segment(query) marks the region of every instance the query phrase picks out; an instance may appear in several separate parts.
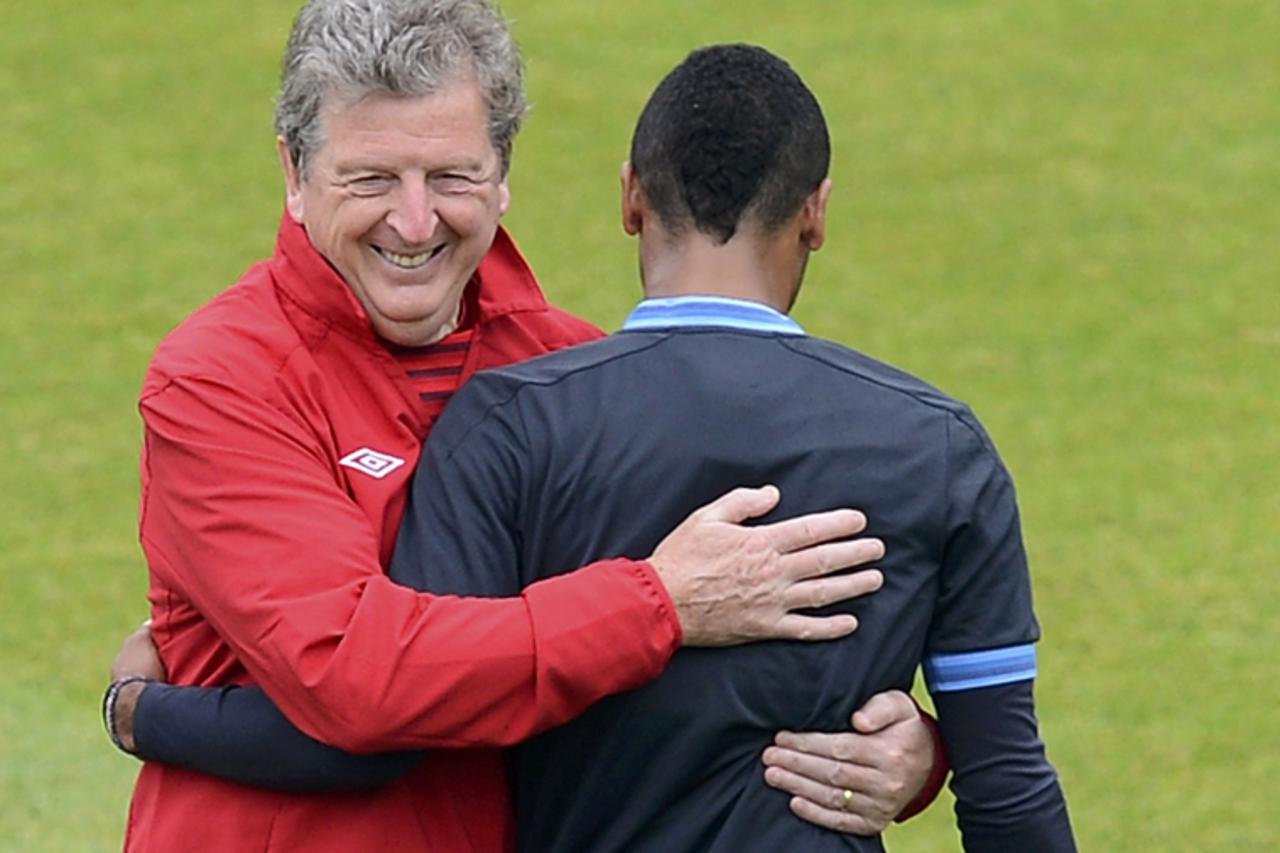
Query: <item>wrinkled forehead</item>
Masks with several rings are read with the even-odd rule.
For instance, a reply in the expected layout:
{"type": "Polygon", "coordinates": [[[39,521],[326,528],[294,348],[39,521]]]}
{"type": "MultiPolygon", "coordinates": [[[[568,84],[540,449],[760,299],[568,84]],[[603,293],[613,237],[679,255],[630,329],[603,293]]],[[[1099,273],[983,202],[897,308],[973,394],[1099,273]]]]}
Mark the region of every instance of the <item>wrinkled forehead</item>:
{"type": "Polygon", "coordinates": [[[490,112],[479,86],[470,78],[458,78],[435,91],[425,94],[403,94],[383,91],[334,91],[322,102],[320,127],[322,131],[317,157],[333,166],[338,161],[359,160],[388,155],[404,166],[435,166],[470,164],[467,172],[497,172],[502,167],[490,133],[490,112]]]}
{"type": "Polygon", "coordinates": [[[397,100],[409,101],[454,92],[458,90],[471,90],[476,98],[485,105],[486,117],[489,110],[483,87],[471,66],[465,63],[454,70],[429,82],[421,81],[410,89],[402,86],[373,86],[357,83],[332,82],[324,89],[320,99],[319,112],[322,117],[345,111],[370,99],[397,100]]]}

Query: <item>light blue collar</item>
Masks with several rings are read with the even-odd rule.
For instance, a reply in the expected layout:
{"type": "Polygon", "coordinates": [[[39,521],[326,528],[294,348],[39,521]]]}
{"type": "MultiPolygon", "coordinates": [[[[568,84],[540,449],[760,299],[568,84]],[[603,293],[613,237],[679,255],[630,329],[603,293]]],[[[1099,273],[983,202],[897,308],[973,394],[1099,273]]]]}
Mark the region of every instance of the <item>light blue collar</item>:
{"type": "Polygon", "coordinates": [[[688,327],[709,327],[745,330],[787,335],[805,335],[803,328],[789,317],[762,303],[733,298],[704,296],[680,296],[643,300],[630,314],[622,327],[623,331],[652,330],[688,327]]]}

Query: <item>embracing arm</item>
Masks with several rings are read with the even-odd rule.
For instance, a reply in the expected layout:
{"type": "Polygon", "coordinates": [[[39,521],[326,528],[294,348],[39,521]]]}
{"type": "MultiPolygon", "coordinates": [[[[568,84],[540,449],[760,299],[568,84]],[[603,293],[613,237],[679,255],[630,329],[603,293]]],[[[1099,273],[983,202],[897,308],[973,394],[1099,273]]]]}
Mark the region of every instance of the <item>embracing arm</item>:
{"type": "Polygon", "coordinates": [[[329,746],[302,733],[276,707],[260,688],[231,686],[218,688],[178,687],[155,682],[145,686],[138,698],[133,720],[134,750],[139,758],[196,770],[244,785],[303,793],[374,788],[387,784],[422,761],[422,752],[404,751],[357,755],[329,746]]]}
{"type": "Polygon", "coordinates": [[[779,731],[774,744],[764,751],[765,782],[792,796],[790,807],[797,816],[817,825],[839,832],[870,836],[881,832],[892,822],[902,822],[926,809],[938,797],[950,767],[936,722],[902,691],[886,691],[874,696],[852,716],[850,731],[836,733],[779,731]]]}
{"type": "MultiPolygon", "coordinates": [[[[749,529],[740,522],[773,508],[776,489],[738,490],[696,512],[662,542],[650,565],[615,559],[533,585],[513,598],[485,599],[417,595],[364,568],[347,566],[337,589],[319,568],[345,555],[334,534],[348,524],[362,540],[372,539],[344,499],[286,511],[287,519],[304,529],[289,542],[279,541],[280,524],[261,530],[262,497],[226,486],[227,464],[202,458],[226,456],[257,469],[270,466],[266,452],[223,448],[226,428],[190,439],[191,426],[211,413],[177,422],[174,413],[210,394],[206,388],[169,406],[147,401],[149,470],[153,472],[144,500],[157,492],[154,472],[183,459],[198,485],[218,480],[214,493],[163,501],[149,521],[160,537],[203,522],[227,530],[227,519],[208,515],[220,499],[246,515],[259,561],[272,554],[284,562],[310,556],[309,573],[294,578],[270,561],[263,573],[233,573],[226,589],[198,575],[188,578],[215,625],[271,617],[266,636],[300,643],[320,672],[301,674],[289,668],[287,656],[269,646],[230,643],[285,713],[310,733],[296,731],[260,690],[200,691],[150,688],[138,712],[138,751],[148,757],[255,784],[300,791],[302,786],[361,787],[387,781],[413,762],[403,755],[389,760],[345,756],[312,740],[311,734],[349,749],[370,751],[408,745],[506,745],[568,718],[602,696],[655,676],[681,635],[673,610],[686,622],[685,641],[717,646],[762,637],[829,638],[852,630],[839,619],[815,619],[790,612],[816,599],[839,600],[878,586],[876,573],[824,579],[822,574],[877,558],[883,547],[875,540],[821,544],[827,539],[855,534],[864,522],[857,513],[839,512],[749,529]],[[714,606],[717,600],[759,603],[737,611],[714,606]],[[719,573],[704,562],[735,560],[734,571],[719,573]],[[734,559],[744,546],[754,548],[755,560],[734,559]],[[680,596],[672,607],[664,583],[680,596]],[[250,585],[242,602],[235,583],[250,585]],[[684,599],[700,602],[697,608],[680,607],[684,599]],[[194,520],[178,511],[187,507],[200,517],[194,520]],[[305,626],[313,637],[294,637],[305,626]]],[[[270,459],[288,462],[286,476],[307,479],[305,459],[289,458],[297,440],[273,448],[270,459]]],[[[250,407],[255,429],[288,431],[276,413],[250,407]]],[[[242,562],[204,562],[205,570],[254,564],[248,549],[231,550],[242,562]]],[[[222,400],[219,412],[239,413],[246,400],[222,400]]],[[[163,551],[153,540],[148,554],[166,570],[163,551]]],[[[291,489],[324,492],[320,483],[303,483],[291,489]]],[[[413,572],[400,572],[399,581],[414,583],[413,572]]],[[[365,541],[364,560],[371,561],[372,541],[365,541]]]]}
{"type": "Polygon", "coordinates": [[[120,747],[137,757],[207,773],[239,784],[302,793],[375,788],[394,780],[422,760],[421,752],[393,752],[359,756],[336,749],[307,736],[286,719],[259,687],[181,687],[165,684],[166,670],[152,641],[149,620],[127,637],[110,671],[115,701],[104,703],[104,713],[113,715],[106,723],[108,731],[115,733],[120,747]]]}
{"type": "MultiPolygon", "coordinates": [[[[607,561],[580,571],[569,588],[543,587],[509,599],[471,599],[423,594],[392,583],[380,570],[377,539],[364,513],[340,487],[317,439],[284,412],[215,380],[174,378],[144,397],[145,443],[142,538],[155,578],[184,596],[226,643],[284,714],[309,735],[353,751],[510,743],[576,712],[602,696],[646,682],[658,673],[678,644],[681,629],[666,594],[650,567],[631,561],[607,561]],[[585,648],[572,634],[536,632],[538,622],[553,621],[569,607],[576,619],[595,619],[605,640],[585,648]],[[547,682],[549,671],[564,680],[547,682]]],[[[181,626],[167,624],[162,612],[151,630],[166,657],[182,643],[181,626]]],[[[197,682],[206,677],[191,660],[199,650],[176,655],[175,682],[197,682]]]]}

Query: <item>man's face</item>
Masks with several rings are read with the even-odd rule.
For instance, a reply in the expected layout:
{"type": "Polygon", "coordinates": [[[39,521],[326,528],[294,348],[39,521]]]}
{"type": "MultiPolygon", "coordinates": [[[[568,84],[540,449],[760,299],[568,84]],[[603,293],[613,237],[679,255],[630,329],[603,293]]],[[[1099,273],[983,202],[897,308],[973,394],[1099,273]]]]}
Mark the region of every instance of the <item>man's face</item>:
{"type": "Polygon", "coordinates": [[[462,79],[431,95],[406,97],[375,93],[351,105],[329,97],[322,114],[324,142],[311,158],[305,180],[296,172],[281,142],[287,187],[287,209],[292,218],[304,226],[313,245],[348,283],[380,336],[396,344],[421,347],[451,331],[465,286],[491,245],[500,219],[509,206],[509,192],[487,130],[488,110],[478,86],[462,79]]]}

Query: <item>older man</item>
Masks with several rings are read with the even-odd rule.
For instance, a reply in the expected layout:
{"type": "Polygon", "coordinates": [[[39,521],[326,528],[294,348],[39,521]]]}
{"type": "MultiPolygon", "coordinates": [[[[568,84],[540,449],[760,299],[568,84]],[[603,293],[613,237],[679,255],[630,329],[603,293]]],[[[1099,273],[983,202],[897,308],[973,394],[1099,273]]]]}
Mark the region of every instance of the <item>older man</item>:
{"type": "MultiPolygon", "coordinates": [[[[856,626],[849,614],[820,617],[793,612],[862,595],[879,584],[877,573],[828,574],[881,556],[875,540],[836,541],[861,530],[862,516],[846,510],[750,528],[741,523],[771,510],[779,497],[774,489],[738,490],[690,515],[643,560],[612,559],[534,585],[509,599],[473,599],[421,594],[389,582],[385,574],[419,447],[456,386],[478,369],[505,364],[597,337],[597,329],[548,306],[499,220],[510,202],[505,173],[524,106],[518,55],[501,18],[486,2],[315,2],[302,9],[291,36],[276,121],[287,203],[275,254],[179,327],[157,350],[139,404],[145,424],[141,535],[151,574],[152,634],[172,680],[187,685],[258,684],[302,730],[352,751],[507,745],[570,719],[597,700],[654,679],[679,645],[719,646],[767,638],[820,640],[846,635],[856,626]]],[[[312,795],[256,790],[162,763],[145,764],[135,792],[127,840],[129,849],[500,850],[512,841],[506,786],[498,754],[480,749],[436,750],[394,783],[365,793],[312,795]]],[[[107,698],[112,724],[148,707],[146,683],[115,683],[107,698]]],[[[928,736],[913,714],[894,735],[920,745],[928,736]]],[[[888,789],[918,786],[918,768],[900,770],[888,789]]]]}

